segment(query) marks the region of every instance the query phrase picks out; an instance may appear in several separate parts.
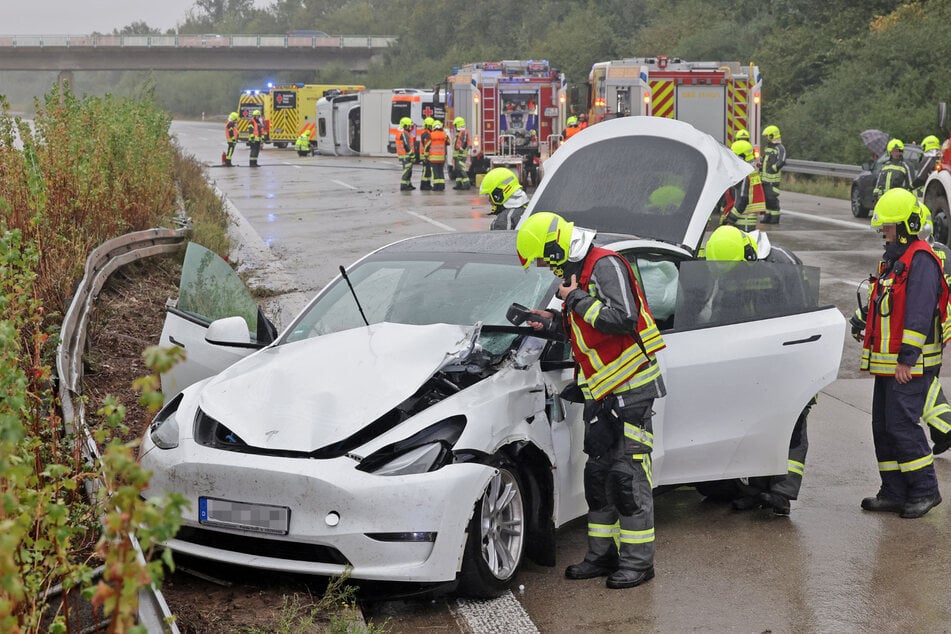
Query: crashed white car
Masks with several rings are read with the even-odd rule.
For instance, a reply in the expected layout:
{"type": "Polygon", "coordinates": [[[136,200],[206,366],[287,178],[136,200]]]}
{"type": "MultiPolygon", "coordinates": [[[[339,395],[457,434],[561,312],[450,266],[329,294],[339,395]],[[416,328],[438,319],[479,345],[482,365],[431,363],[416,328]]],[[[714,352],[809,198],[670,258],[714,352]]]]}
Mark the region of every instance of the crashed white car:
{"type": "MultiPolygon", "coordinates": [[[[574,377],[569,345],[505,321],[509,306],[557,307],[556,280],[547,269],[522,269],[516,256],[514,231],[421,236],[394,243],[365,256],[325,287],[278,337],[243,291],[228,285],[231,269],[198,246],[189,247],[178,303],[170,308],[161,344],[184,346],[189,360],[163,379],[167,402],[144,437],[141,462],[154,473],[148,494],[180,492],[192,503],[180,532],[166,546],[193,556],[269,569],[368,579],[455,585],[460,593],[477,596],[497,595],[512,582],[524,557],[553,565],[555,529],[584,514],[581,406],[558,397],[574,377]]],[[[727,149],[685,123],[636,116],[600,123],[578,134],[551,159],[529,210],[555,211],[582,226],[600,229],[597,241],[630,259],[668,346],[659,355],[669,394],[655,403],[654,485],[658,487],[785,473],[789,438],[798,415],[813,395],[836,378],[846,325],[837,308],[818,306],[818,271],[809,267],[761,262],[718,265],[694,258],[709,217],[723,191],[751,170],[727,149]]]]}

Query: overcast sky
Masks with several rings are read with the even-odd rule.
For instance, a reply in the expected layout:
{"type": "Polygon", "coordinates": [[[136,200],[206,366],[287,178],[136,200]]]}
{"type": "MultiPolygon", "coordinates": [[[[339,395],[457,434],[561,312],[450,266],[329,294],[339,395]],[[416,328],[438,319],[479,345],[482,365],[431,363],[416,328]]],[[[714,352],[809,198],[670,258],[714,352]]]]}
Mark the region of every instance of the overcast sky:
{"type": "MultiPolygon", "coordinates": [[[[88,34],[94,31],[108,33],[137,21],[144,21],[151,27],[165,31],[183,20],[195,0],[0,0],[2,15],[0,19],[0,35],[88,34]]],[[[255,6],[263,8],[271,4],[266,0],[255,0],[255,6]]]]}

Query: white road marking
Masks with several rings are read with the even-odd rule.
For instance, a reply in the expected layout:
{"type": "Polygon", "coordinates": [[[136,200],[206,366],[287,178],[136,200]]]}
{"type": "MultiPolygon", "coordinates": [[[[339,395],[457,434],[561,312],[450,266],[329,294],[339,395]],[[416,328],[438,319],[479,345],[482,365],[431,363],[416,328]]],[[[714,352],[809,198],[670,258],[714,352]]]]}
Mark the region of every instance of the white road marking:
{"type": "Polygon", "coordinates": [[[359,188],[343,182],[338,180],[331,179],[331,181],[344,187],[354,190],[358,190],[359,188]]]}
{"type": "Polygon", "coordinates": [[[448,225],[444,224],[440,222],[418,213],[410,211],[406,211],[404,212],[426,222],[430,223],[434,225],[447,231],[456,231],[456,229],[448,225]]]}
{"type": "Polygon", "coordinates": [[[539,631],[521,604],[510,591],[495,599],[478,601],[457,599],[454,610],[473,634],[486,634],[498,632],[505,632],[509,634],[537,634],[539,631]]]}

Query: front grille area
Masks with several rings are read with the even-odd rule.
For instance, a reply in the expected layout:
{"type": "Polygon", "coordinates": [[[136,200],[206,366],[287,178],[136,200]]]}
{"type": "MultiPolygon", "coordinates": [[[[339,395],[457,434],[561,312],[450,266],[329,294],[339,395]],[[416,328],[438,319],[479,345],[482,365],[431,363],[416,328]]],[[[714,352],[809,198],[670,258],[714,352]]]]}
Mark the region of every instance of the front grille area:
{"type": "Polygon", "coordinates": [[[299,561],[347,566],[351,564],[337,549],[326,546],[284,541],[226,533],[191,527],[182,527],[176,536],[179,540],[198,545],[251,555],[299,561]]]}

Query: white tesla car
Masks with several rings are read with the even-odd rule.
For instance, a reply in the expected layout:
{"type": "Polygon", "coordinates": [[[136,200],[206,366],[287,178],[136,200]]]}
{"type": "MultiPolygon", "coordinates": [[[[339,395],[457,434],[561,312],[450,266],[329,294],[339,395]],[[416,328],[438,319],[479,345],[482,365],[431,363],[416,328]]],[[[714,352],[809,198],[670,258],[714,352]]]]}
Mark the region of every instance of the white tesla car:
{"type": "MultiPolygon", "coordinates": [[[[524,557],[553,565],[555,529],[584,514],[581,406],[558,397],[574,376],[569,346],[505,321],[510,304],[557,308],[556,280],[547,269],[522,269],[516,256],[514,231],[421,236],[397,242],[363,257],[324,288],[280,336],[272,331],[227,265],[199,246],[189,246],[178,303],[170,308],[161,344],[184,346],[189,359],[163,378],[167,402],[144,437],[141,462],[154,473],[149,493],[179,492],[192,503],[181,530],[166,546],[189,555],[268,569],[336,576],[348,569],[354,579],[456,584],[459,592],[476,596],[497,595],[512,582],[524,557]]],[[[785,473],[789,437],[800,412],[813,395],[836,378],[846,325],[837,308],[818,305],[818,271],[809,267],[761,262],[719,265],[694,258],[709,217],[723,191],[752,169],[711,137],[677,121],[637,117],[599,123],[578,134],[551,159],[529,210],[555,211],[582,226],[600,229],[598,244],[617,250],[631,260],[668,347],[658,355],[669,394],[655,403],[654,485],[658,487],[785,473]]]]}

